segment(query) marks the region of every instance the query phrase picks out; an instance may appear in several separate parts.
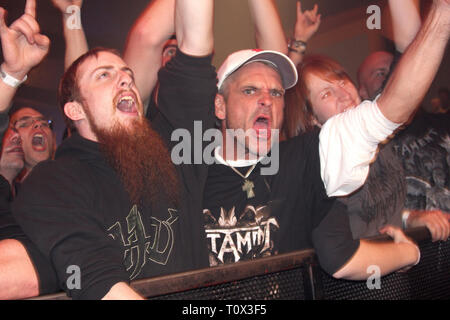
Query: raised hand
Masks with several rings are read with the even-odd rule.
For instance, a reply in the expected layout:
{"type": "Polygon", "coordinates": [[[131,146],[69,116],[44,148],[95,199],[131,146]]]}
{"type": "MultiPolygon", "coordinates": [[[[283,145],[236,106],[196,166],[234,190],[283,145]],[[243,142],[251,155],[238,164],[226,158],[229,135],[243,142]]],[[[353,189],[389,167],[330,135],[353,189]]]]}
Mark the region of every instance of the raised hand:
{"type": "Polygon", "coordinates": [[[6,11],[0,7],[0,35],[2,46],[4,60],[2,68],[5,72],[19,80],[23,79],[29,70],[41,62],[49,51],[50,42],[49,38],[40,33],[40,28],[35,18],[36,14],[36,0],[27,0],[24,14],[18,19],[12,23],[10,27],[6,26],[5,17],[6,11]]]}
{"type": "Polygon", "coordinates": [[[318,6],[319,5],[315,4],[313,9],[302,12],[301,4],[298,0],[296,6],[297,16],[296,23],[294,29],[294,37],[296,40],[300,40],[305,42],[309,40],[313,34],[317,31],[320,25],[321,21],[321,16],[318,12],[318,6]]]}

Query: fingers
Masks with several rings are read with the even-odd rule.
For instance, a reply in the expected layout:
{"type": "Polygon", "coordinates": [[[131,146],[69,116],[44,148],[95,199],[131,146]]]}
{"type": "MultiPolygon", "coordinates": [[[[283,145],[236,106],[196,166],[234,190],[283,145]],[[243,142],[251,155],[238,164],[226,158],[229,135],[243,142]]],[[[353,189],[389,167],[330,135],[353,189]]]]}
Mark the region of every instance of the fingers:
{"type": "Polygon", "coordinates": [[[433,241],[443,240],[443,241],[447,240],[450,235],[450,224],[448,220],[447,214],[445,214],[438,210],[428,211],[423,212],[421,218],[419,219],[423,220],[423,224],[427,227],[430,232],[433,241]]]}
{"type": "Polygon", "coordinates": [[[25,14],[27,14],[34,18],[36,17],[36,1],[34,0],[28,0],[26,1],[25,10],[25,14]]]}
{"type": "Polygon", "coordinates": [[[379,231],[381,234],[385,234],[389,235],[393,239],[395,243],[406,242],[411,242],[411,241],[403,232],[400,228],[395,227],[391,225],[386,225],[386,226],[380,229],[379,231]]]}
{"type": "Polygon", "coordinates": [[[394,238],[395,234],[395,230],[393,226],[387,225],[385,226],[381,229],[378,231],[382,234],[386,234],[390,236],[392,238],[394,238]]]}
{"type": "Polygon", "coordinates": [[[429,220],[427,227],[429,227],[430,231],[432,234],[433,241],[443,240],[447,240],[449,231],[448,220],[444,217],[443,213],[437,210],[435,211],[428,212],[429,220]]]}
{"type": "Polygon", "coordinates": [[[7,27],[5,19],[6,15],[6,10],[1,7],[0,8],[0,34],[6,31],[7,31],[7,27]]]}
{"type": "Polygon", "coordinates": [[[50,44],[50,40],[47,36],[40,34],[36,34],[34,37],[35,42],[42,50],[46,50],[49,48],[50,44]]]}
{"type": "Polygon", "coordinates": [[[319,5],[315,4],[312,11],[313,15],[316,16],[318,11],[318,6],[319,5]]]}
{"type": "Polygon", "coordinates": [[[15,31],[24,35],[30,44],[34,44],[34,36],[36,32],[32,29],[36,26],[34,25],[29,23],[28,19],[25,19],[25,16],[22,16],[22,17],[15,21],[10,27],[11,30],[15,30],[15,31]]]}
{"type": "Polygon", "coordinates": [[[22,16],[11,25],[10,28],[11,29],[23,34],[27,40],[30,44],[34,44],[35,39],[35,35],[40,33],[40,27],[35,18],[35,0],[32,1],[28,0],[26,5],[25,12],[22,16]]]}

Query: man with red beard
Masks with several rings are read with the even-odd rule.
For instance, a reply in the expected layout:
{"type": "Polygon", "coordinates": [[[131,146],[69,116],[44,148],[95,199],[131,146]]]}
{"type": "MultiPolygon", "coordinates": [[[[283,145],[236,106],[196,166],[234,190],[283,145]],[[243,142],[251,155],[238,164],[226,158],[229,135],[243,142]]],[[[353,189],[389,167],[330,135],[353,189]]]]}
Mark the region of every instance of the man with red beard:
{"type": "Polygon", "coordinates": [[[212,111],[206,112],[216,91],[214,69],[211,64],[213,2],[207,1],[181,1],[177,9],[177,35],[180,46],[177,55],[159,74],[164,96],[184,96],[184,100],[178,106],[169,106],[156,116],[150,127],[143,113],[142,103],[134,82],[133,72],[117,54],[107,49],[94,49],[77,59],[66,72],[60,84],[59,99],[68,125],[76,128],[77,133],[63,142],[56,152],[55,160],[43,162],[36,166],[23,185],[22,190],[13,206],[13,212],[25,232],[54,266],[61,286],[72,297],[78,299],[138,299],[142,297],[127,284],[132,280],[183,271],[206,266],[207,258],[201,227],[201,190],[197,187],[205,178],[202,168],[189,165],[174,167],[167,148],[174,128],[193,128],[193,119],[213,123],[212,111]],[[210,94],[200,98],[194,88],[201,88],[210,94]],[[74,276],[70,270],[78,270],[78,281],[72,282],[74,276]],[[180,105],[185,108],[183,113],[178,112],[180,105]],[[176,83],[177,93],[173,88],[176,83]]]}

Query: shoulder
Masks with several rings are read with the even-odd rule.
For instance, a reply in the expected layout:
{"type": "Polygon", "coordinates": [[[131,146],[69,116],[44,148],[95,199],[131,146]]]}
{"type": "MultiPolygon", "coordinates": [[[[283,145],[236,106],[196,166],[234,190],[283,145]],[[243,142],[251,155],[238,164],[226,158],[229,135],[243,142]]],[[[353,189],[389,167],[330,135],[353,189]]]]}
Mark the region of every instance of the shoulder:
{"type": "Polygon", "coordinates": [[[311,151],[318,152],[319,136],[320,128],[316,128],[306,133],[304,133],[286,140],[280,143],[280,154],[291,158],[294,157],[301,157],[303,158],[310,155],[311,151]]]}
{"type": "Polygon", "coordinates": [[[73,159],[65,157],[57,160],[50,160],[44,161],[35,166],[32,171],[22,184],[20,191],[15,202],[42,203],[56,203],[58,200],[65,201],[72,197],[80,196],[81,192],[87,192],[95,187],[93,178],[87,166],[76,159],[73,159]]]}

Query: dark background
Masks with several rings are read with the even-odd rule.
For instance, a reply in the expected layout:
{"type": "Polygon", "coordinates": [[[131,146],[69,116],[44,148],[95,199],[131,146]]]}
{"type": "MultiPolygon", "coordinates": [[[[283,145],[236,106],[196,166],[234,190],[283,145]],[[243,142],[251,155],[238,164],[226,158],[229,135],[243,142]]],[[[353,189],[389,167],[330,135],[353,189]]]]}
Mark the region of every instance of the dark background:
{"type": "MultiPolygon", "coordinates": [[[[303,9],[311,9],[315,3],[319,3],[319,11],[322,15],[322,23],[317,34],[312,38],[308,45],[308,52],[326,54],[340,61],[354,80],[359,65],[371,51],[389,49],[384,37],[389,37],[389,14],[383,10],[382,18],[383,22],[382,30],[367,30],[366,21],[369,16],[366,12],[368,5],[376,4],[384,9],[386,5],[386,0],[373,1],[363,0],[322,0],[318,1],[304,0],[302,4],[303,9]]],[[[45,60],[29,74],[29,80],[18,90],[13,107],[24,106],[34,107],[50,118],[54,120],[58,143],[60,143],[64,126],[61,115],[56,103],[56,89],[64,68],[64,41],[62,33],[62,21],[60,13],[52,4],[50,0],[37,0],[37,18],[42,30],[52,41],[50,52],[45,60]]],[[[90,47],[101,46],[115,48],[122,52],[129,29],[136,19],[149,2],[148,0],[84,0],[82,10],[82,21],[90,47]]],[[[253,32],[246,0],[215,0],[215,54],[214,63],[217,67],[229,53],[241,49],[255,47],[253,32]]],[[[295,0],[277,0],[286,35],[291,36],[296,17],[295,8],[295,0]]],[[[424,102],[425,106],[429,105],[431,98],[437,96],[437,87],[442,86],[449,86],[450,62],[448,49],[441,68],[424,102]]],[[[7,23],[8,25],[23,14],[25,0],[0,0],[0,5],[8,11],[7,23]]],[[[422,1],[424,9],[430,0],[422,1]]]]}

